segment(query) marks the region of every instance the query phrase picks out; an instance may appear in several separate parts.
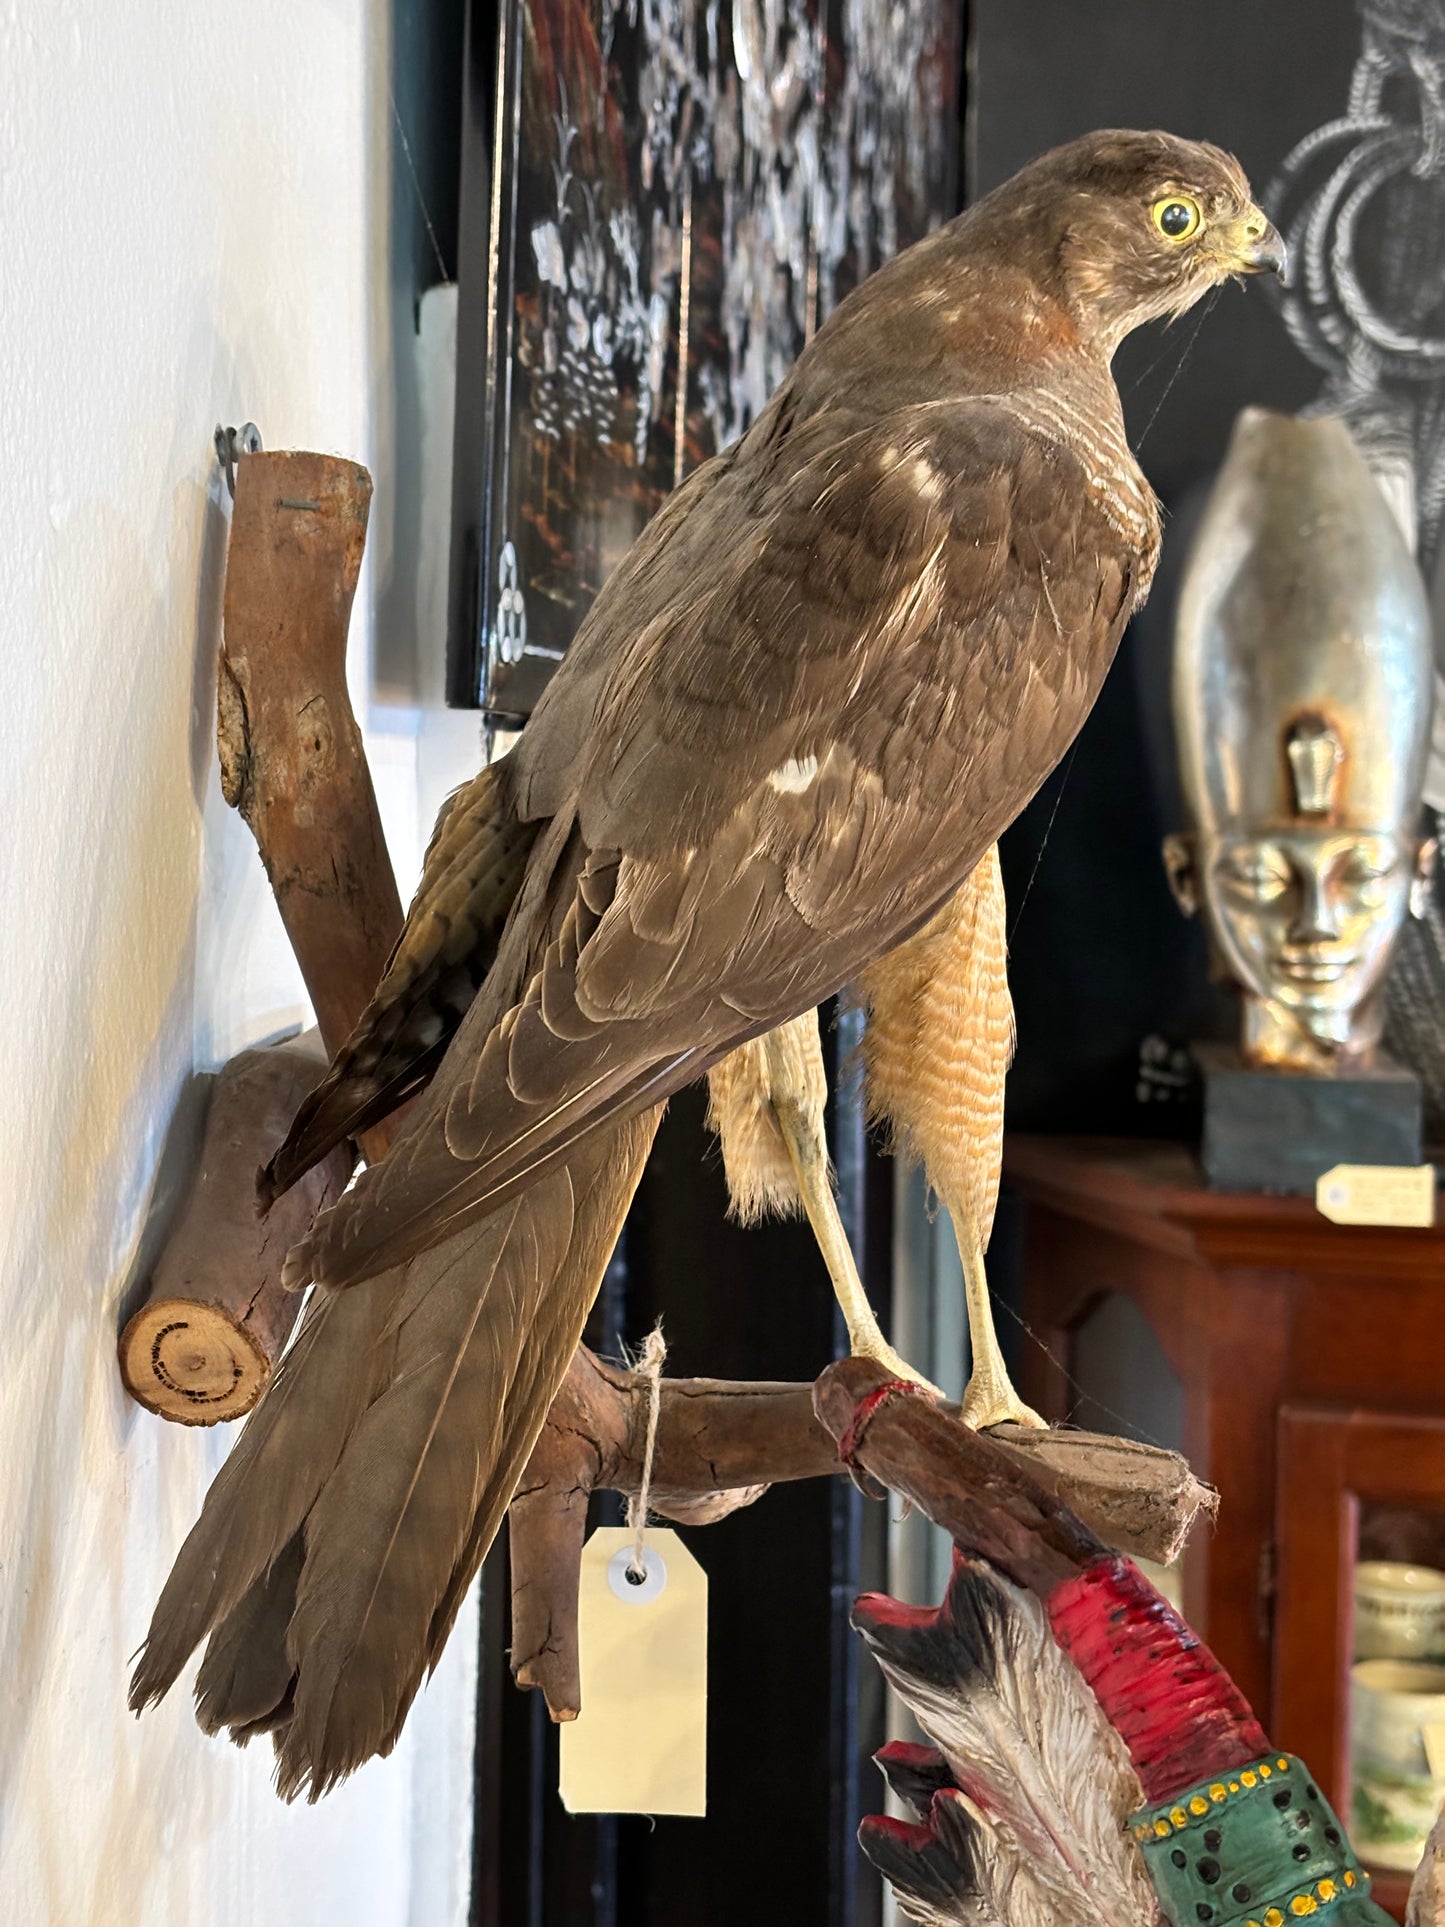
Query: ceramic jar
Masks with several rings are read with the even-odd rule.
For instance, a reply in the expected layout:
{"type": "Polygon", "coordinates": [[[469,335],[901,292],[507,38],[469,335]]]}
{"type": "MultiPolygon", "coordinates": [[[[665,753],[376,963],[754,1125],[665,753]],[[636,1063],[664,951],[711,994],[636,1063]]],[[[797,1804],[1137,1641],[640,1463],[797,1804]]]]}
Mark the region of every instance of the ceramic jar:
{"type": "Polygon", "coordinates": [[[1389,1561],[1360,1562],[1355,1572],[1355,1619],[1354,1656],[1359,1660],[1392,1658],[1426,1660],[1445,1655],[1445,1571],[1389,1561]]]}
{"type": "Polygon", "coordinates": [[[1398,1659],[1370,1659],[1356,1663],[1352,1671],[1351,1708],[1353,1815],[1351,1841],[1362,1860],[1387,1868],[1411,1871],[1418,1864],[1426,1839],[1445,1794],[1445,1665],[1398,1659]]]}

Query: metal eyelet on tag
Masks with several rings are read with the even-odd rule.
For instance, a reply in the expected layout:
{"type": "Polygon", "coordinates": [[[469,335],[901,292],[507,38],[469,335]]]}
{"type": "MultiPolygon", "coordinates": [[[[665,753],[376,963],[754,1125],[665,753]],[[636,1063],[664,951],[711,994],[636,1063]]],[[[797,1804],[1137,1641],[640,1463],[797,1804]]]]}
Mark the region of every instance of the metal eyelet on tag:
{"type": "Polygon", "coordinates": [[[661,1553],[655,1546],[649,1544],[644,1548],[642,1572],[638,1572],[635,1563],[635,1548],[631,1546],[619,1550],[610,1560],[607,1569],[608,1584],[615,1595],[628,1604],[649,1604],[660,1596],[667,1584],[667,1567],[661,1553]]]}

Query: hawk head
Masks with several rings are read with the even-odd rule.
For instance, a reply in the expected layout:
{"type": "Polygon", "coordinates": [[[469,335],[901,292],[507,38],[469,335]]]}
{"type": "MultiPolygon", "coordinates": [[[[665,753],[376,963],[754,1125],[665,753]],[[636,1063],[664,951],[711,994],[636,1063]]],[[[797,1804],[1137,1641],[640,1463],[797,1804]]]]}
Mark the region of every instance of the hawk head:
{"type": "Polygon", "coordinates": [[[984,228],[1015,257],[1026,246],[1038,273],[1070,310],[1081,333],[1111,351],[1128,332],[1150,319],[1182,313],[1214,285],[1236,274],[1283,271],[1284,246],[1276,230],[1253,201],[1247,179],[1234,157],[1217,147],[1156,132],[1103,129],[1052,151],[1023,169],[974,209],[975,233],[984,228]]]}

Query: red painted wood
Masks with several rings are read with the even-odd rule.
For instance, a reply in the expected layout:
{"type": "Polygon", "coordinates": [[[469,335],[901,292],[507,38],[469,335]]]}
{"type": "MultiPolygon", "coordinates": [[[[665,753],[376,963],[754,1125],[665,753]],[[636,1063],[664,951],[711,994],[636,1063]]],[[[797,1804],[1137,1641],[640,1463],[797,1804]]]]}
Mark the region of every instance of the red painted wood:
{"type": "Polygon", "coordinates": [[[1126,1745],[1148,1800],[1160,1803],[1205,1780],[1245,1766],[1269,1750],[1269,1740],[1235,1684],[1210,1651],[1130,1562],[1118,1557],[1092,1566],[1056,1588],[1047,1601],[1051,1626],[1061,1647],[1068,1652],[1126,1745]]]}

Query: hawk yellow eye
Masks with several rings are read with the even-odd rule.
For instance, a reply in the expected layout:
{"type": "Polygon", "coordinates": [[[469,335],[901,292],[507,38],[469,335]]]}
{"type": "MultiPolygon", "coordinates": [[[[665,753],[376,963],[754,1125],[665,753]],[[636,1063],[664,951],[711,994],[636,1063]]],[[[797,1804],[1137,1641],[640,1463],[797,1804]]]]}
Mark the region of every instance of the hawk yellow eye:
{"type": "Polygon", "coordinates": [[[1200,228],[1202,217],[1198,203],[1191,197],[1183,194],[1172,194],[1162,198],[1152,206],[1151,215],[1157,230],[1169,241],[1179,243],[1189,240],[1200,228]]]}

